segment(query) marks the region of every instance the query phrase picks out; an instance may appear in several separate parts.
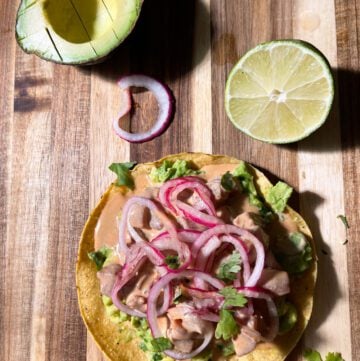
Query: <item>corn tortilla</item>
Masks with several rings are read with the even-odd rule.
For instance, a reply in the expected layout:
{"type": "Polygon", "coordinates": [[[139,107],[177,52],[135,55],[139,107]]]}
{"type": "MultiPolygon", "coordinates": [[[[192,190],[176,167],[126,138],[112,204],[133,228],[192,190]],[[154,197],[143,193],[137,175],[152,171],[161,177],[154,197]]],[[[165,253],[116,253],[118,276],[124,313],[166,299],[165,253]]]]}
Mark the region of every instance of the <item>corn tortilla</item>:
{"type": "MultiPolygon", "coordinates": [[[[144,361],[148,359],[145,353],[139,349],[138,345],[140,341],[137,337],[132,325],[128,321],[119,331],[119,326],[111,321],[105,310],[100,293],[99,281],[96,276],[97,271],[95,265],[88,257],[88,253],[94,250],[94,232],[98,219],[112,192],[127,192],[126,188],[116,186],[112,184],[106,191],[98,204],[90,215],[82,233],[79,248],[76,270],[76,280],[79,306],[82,317],[88,330],[92,335],[96,343],[110,361],[144,361]]],[[[235,355],[228,357],[229,361],[283,361],[298,342],[308,323],[312,312],[314,291],[317,273],[316,261],[314,261],[311,267],[300,276],[292,279],[291,284],[291,293],[288,297],[298,310],[298,322],[290,332],[276,338],[272,343],[261,343],[250,353],[241,357],[235,355]]],[[[200,153],[182,153],[165,157],[155,162],[139,164],[131,172],[134,178],[140,175],[149,174],[152,168],[160,166],[164,160],[174,161],[178,159],[188,160],[194,166],[200,168],[206,165],[223,164],[235,164],[240,163],[238,159],[220,155],[211,155],[200,153]]],[[[310,230],[301,216],[287,205],[285,211],[297,225],[299,230],[305,235],[312,245],[314,259],[316,259],[315,245],[310,230]]],[[[255,184],[259,193],[264,196],[272,185],[262,172],[249,165],[249,169],[253,172],[255,184]]]]}

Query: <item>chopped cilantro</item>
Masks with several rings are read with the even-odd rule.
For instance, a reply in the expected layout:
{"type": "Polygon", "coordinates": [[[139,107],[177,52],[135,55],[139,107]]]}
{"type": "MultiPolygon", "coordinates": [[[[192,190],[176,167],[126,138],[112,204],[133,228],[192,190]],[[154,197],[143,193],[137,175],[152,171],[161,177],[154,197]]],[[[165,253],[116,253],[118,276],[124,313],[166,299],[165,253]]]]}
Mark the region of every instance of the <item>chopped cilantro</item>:
{"type": "Polygon", "coordinates": [[[154,353],[152,357],[151,361],[161,361],[163,359],[163,355],[160,353],[154,353]]]}
{"type": "Polygon", "coordinates": [[[293,191],[293,188],[292,188],[285,183],[280,181],[275,184],[277,185],[272,186],[269,192],[266,197],[266,200],[273,210],[278,213],[283,212],[286,206],[287,202],[291,195],[293,191]]]}
{"type": "Polygon", "coordinates": [[[114,172],[117,176],[117,180],[115,184],[118,186],[125,186],[129,188],[129,189],[133,189],[134,187],[134,182],[132,177],[129,171],[135,167],[136,163],[137,162],[128,162],[124,163],[112,163],[109,167],[110,170],[114,172]]]}
{"type": "Polygon", "coordinates": [[[160,338],[155,338],[151,340],[152,351],[155,352],[161,352],[172,348],[172,344],[170,340],[168,338],[164,337],[158,337],[160,338]]]}
{"type": "Polygon", "coordinates": [[[173,301],[174,304],[178,304],[180,303],[183,296],[182,291],[180,287],[176,287],[174,296],[173,301]]]}
{"type": "Polygon", "coordinates": [[[107,258],[111,255],[113,251],[112,249],[105,246],[103,246],[97,251],[92,252],[88,253],[88,255],[89,259],[93,261],[95,263],[97,270],[101,270],[107,258]]]}
{"type": "Polygon", "coordinates": [[[219,293],[225,297],[225,301],[223,305],[223,308],[232,307],[244,307],[244,306],[247,302],[247,300],[242,293],[237,292],[237,291],[234,287],[228,286],[219,291],[219,293]]]}
{"type": "Polygon", "coordinates": [[[148,351],[148,348],[145,342],[141,342],[139,345],[139,348],[143,351],[145,352],[148,351]]]}
{"type": "Polygon", "coordinates": [[[241,258],[239,253],[235,251],[231,255],[220,264],[219,269],[217,275],[218,278],[226,281],[230,281],[235,280],[236,276],[236,274],[240,271],[241,267],[241,258]]]}
{"type": "Polygon", "coordinates": [[[180,265],[179,258],[178,256],[174,255],[169,255],[165,257],[165,262],[169,267],[171,269],[178,269],[180,265]]]}
{"type": "MultiPolygon", "coordinates": [[[[304,353],[304,357],[306,360],[307,361],[323,361],[323,360],[319,352],[311,349],[307,349],[304,353]]],[[[328,353],[325,359],[325,361],[345,361],[340,353],[328,353]]]]}
{"type": "Polygon", "coordinates": [[[239,332],[239,328],[231,312],[227,310],[223,309],[221,310],[220,311],[220,320],[217,325],[215,332],[215,336],[217,339],[222,338],[225,340],[228,340],[234,336],[239,332]]]}
{"type": "Polygon", "coordinates": [[[222,176],[221,181],[221,185],[225,190],[230,192],[236,188],[236,183],[232,174],[228,171],[222,176]]]}
{"type": "Polygon", "coordinates": [[[315,351],[316,350],[307,349],[306,351],[305,349],[304,355],[303,355],[306,360],[307,361],[323,361],[321,356],[319,352],[315,351]]]}
{"type": "Polygon", "coordinates": [[[233,342],[229,342],[229,343],[222,345],[221,350],[222,353],[224,357],[227,357],[231,355],[235,354],[235,351],[233,342]]]}
{"type": "Polygon", "coordinates": [[[170,179],[176,178],[188,175],[195,175],[201,173],[197,170],[190,169],[189,162],[179,159],[174,162],[166,160],[162,163],[160,167],[156,168],[156,167],[152,168],[149,176],[152,181],[156,183],[162,183],[170,179]]]}
{"type": "Polygon", "coordinates": [[[326,357],[325,361],[345,361],[342,357],[341,353],[328,353],[326,357]]]}
{"type": "Polygon", "coordinates": [[[337,218],[339,218],[342,222],[347,230],[348,229],[350,228],[350,227],[346,216],[344,215],[338,215],[337,218]]]}
{"type": "Polygon", "coordinates": [[[267,206],[258,194],[255,185],[254,181],[253,176],[250,172],[246,163],[242,161],[238,166],[233,172],[233,176],[238,178],[240,182],[242,188],[244,192],[248,195],[250,204],[256,206],[259,210],[260,214],[267,223],[268,223],[272,220],[273,216],[271,209],[267,206]]]}

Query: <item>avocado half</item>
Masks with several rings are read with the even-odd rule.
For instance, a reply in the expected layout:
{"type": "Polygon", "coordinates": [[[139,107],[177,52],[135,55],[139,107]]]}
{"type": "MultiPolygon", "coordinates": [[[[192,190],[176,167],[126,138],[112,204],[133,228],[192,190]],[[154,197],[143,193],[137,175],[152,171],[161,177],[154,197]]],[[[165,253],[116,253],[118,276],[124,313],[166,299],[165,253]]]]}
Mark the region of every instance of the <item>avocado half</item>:
{"type": "Polygon", "coordinates": [[[83,64],[99,62],[103,59],[122,42],[131,32],[139,16],[143,0],[22,0],[17,14],[16,29],[16,38],[21,48],[28,53],[33,53],[46,60],[64,64],[83,64]]]}

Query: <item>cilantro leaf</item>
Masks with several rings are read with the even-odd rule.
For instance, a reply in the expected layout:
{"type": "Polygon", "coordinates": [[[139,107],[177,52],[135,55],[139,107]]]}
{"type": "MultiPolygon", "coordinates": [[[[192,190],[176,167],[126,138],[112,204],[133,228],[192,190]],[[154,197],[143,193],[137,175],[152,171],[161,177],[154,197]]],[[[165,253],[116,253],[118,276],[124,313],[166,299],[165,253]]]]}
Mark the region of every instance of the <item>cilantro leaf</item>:
{"type": "Polygon", "coordinates": [[[233,176],[239,178],[241,184],[243,188],[246,192],[250,194],[257,195],[257,192],[254,183],[253,179],[253,175],[249,172],[247,165],[245,162],[241,161],[238,166],[233,172],[233,176]]]}
{"type": "Polygon", "coordinates": [[[241,267],[241,258],[239,252],[234,251],[231,255],[220,264],[217,276],[219,279],[231,281],[236,279],[236,274],[240,271],[241,267]]]}
{"type": "Polygon", "coordinates": [[[225,301],[223,305],[223,308],[230,307],[244,307],[244,306],[247,302],[247,300],[242,293],[237,292],[237,291],[234,287],[228,286],[219,291],[219,293],[225,297],[225,301]]]}
{"type": "Polygon", "coordinates": [[[273,216],[272,211],[264,202],[258,194],[255,185],[253,176],[249,170],[247,164],[243,160],[233,172],[233,176],[237,178],[240,182],[242,188],[244,192],[248,195],[250,204],[255,206],[259,208],[260,214],[268,224],[271,221],[273,216]]]}
{"type": "Polygon", "coordinates": [[[236,182],[235,182],[232,174],[228,171],[221,177],[221,185],[225,190],[230,192],[231,191],[236,188],[236,182]]]}
{"type": "Polygon", "coordinates": [[[161,353],[154,353],[152,357],[151,361],[159,361],[163,360],[163,357],[161,353]]]}
{"type": "Polygon", "coordinates": [[[224,356],[226,357],[231,355],[234,354],[235,354],[234,344],[231,342],[225,345],[224,346],[222,350],[223,357],[224,356]]]}
{"type": "Polygon", "coordinates": [[[319,352],[316,351],[311,349],[306,349],[303,355],[306,360],[307,361],[323,361],[321,356],[319,352]]]}
{"type": "Polygon", "coordinates": [[[216,343],[216,345],[217,349],[221,352],[224,357],[230,356],[231,355],[235,353],[234,345],[232,341],[225,343],[224,342],[220,342],[216,343]]]}
{"type": "Polygon", "coordinates": [[[178,269],[180,265],[179,258],[177,255],[169,255],[165,257],[165,262],[169,267],[171,269],[178,269]]]}
{"type": "Polygon", "coordinates": [[[339,218],[343,223],[346,229],[349,229],[350,228],[349,224],[347,220],[347,217],[344,215],[338,215],[337,218],[339,218]]]}
{"type": "Polygon", "coordinates": [[[90,252],[88,254],[89,259],[93,261],[95,263],[97,270],[101,270],[107,258],[111,255],[113,251],[112,249],[105,246],[102,246],[98,251],[90,252]]]}
{"type": "Polygon", "coordinates": [[[118,186],[125,186],[129,188],[129,189],[133,189],[134,187],[134,182],[132,177],[129,171],[135,167],[136,163],[137,162],[128,162],[124,163],[112,163],[109,167],[110,170],[114,172],[117,176],[117,180],[115,184],[118,186]]]}
{"type": "Polygon", "coordinates": [[[285,183],[280,181],[275,184],[277,185],[272,186],[269,192],[266,197],[266,200],[273,210],[278,213],[283,212],[287,204],[287,202],[291,195],[294,189],[285,183]]]}
{"type": "Polygon", "coordinates": [[[182,290],[180,287],[176,287],[173,299],[173,303],[175,304],[179,304],[181,301],[183,297],[182,290]]]}
{"type": "Polygon", "coordinates": [[[170,340],[168,338],[164,337],[158,337],[160,338],[155,338],[151,340],[152,351],[155,352],[161,352],[172,348],[172,344],[170,340]]]}
{"type": "Polygon", "coordinates": [[[326,357],[325,361],[345,361],[342,357],[341,353],[328,353],[326,357]]]}
{"type": "Polygon", "coordinates": [[[215,332],[215,336],[217,339],[222,338],[225,340],[228,340],[234,336],[239,332],[239,328],[231,312],[227,310],[222,309],[221,311],[220,309],[220,320],[217,325],[215,332]]]}
{"type": "Polygon", "coordinates": [[[168,180],[188,175],[195,175],[201,173],[197,170],[191,169],[189,163],[185,160],[181,160],[179,159],[174,162],[166,160],[162,163],[160,167],[156,168],[156,167],[152,168],[149,176],[152,181],[156,183],[162,183],[168,180]]]}

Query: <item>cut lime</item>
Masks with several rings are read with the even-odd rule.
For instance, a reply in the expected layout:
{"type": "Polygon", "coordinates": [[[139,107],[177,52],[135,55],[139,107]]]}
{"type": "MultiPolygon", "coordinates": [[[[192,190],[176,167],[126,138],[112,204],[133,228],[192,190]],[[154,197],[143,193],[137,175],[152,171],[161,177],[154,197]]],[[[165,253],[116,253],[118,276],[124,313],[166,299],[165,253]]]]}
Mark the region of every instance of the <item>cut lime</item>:
{"type": "Polygon", "coordinates": [[[278,40],[259,45],[245,54],[233,68],[227,80],[225,92],[225,105],[227,114],[235,126],[245,133],[259,140],[274,143],[291,143],[304,138],[321,126],[327,118],[332,104],[334,93],[334,83],[329,64],[324,56],[318,50],[308,43],[297,40],[278,40]]]}

